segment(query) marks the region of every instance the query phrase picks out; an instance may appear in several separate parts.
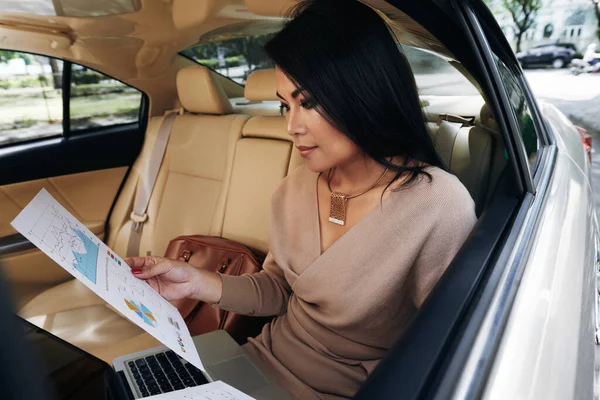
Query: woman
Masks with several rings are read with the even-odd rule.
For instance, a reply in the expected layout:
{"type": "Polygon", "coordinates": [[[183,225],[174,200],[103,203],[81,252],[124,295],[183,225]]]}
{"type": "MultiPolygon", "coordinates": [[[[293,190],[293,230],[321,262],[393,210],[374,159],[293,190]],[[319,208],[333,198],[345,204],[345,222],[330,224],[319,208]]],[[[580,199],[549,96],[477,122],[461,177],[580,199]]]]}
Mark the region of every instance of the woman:
{"type": "Polygon", "coordinates": [[[444,171],[428,133],[410,66],[381,17],[369,7],[356,1],[342,0],[303,1],[294,11],[292,20],[266,45],[266,51],[276,64],[277,91],[290,135],[306,163],[291,173],[272,197],[269,251],[262,273],[244,276],[227,276],[193,268],[182,262],[148,256],[127,260],[135,276],[146,280],[168,300],[191,297],[225,309],[249,315],[278,316],[254,338],[244,348],[294,396],[299,399],[352,397],[405,328],[460,247],[476,221],[473,202],[460,180],[444,171]]]}

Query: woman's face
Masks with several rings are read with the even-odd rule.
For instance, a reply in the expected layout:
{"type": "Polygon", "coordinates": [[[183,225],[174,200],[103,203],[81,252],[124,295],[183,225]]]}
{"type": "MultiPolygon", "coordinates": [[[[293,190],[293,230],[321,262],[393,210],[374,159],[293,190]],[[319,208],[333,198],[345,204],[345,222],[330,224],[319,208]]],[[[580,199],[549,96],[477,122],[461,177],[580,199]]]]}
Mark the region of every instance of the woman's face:
{"type": "Polygon", "coordinates": [[[282,110],[286,118],[288,135],[292,136],[295,145],[304,159],[307,167],[313,172],[324,172],[334,167],[343,167],[348,164],[362,159],[362,150],[345,135],[334,127],[318,113],[316,105],[311,98],[305,98],[298,88],[278,66],[276,72],[277,94],[281,101],[282,110]]]}

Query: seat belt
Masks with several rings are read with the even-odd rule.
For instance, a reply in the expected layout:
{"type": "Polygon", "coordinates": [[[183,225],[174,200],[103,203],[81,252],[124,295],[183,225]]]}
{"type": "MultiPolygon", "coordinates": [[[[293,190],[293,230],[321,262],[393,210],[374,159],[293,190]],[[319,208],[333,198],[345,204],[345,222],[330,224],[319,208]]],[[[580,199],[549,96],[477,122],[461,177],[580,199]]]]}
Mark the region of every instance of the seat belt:
{"type": "Polygon", "coordinates": [[[132,225],[127,248],[127,257],[138,256],[140,246],[143,224],[147,221],[148,217],[146,212],[164,156],[174,120],[184,110],[180,109],[178,110],[171,110],[166,112],[158,132],[154,146],[145,170],[139,176],[133,209],[130,215],[132,225]]]}

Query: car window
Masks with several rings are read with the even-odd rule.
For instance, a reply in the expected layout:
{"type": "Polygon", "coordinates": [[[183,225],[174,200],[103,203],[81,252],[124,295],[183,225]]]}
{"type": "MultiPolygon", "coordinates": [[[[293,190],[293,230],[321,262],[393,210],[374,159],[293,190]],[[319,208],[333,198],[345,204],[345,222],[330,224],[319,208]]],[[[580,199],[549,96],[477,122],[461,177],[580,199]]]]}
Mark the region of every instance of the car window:
{"type": "Polygon", "coordinates": [[[47,57],[12,51],[0,51],[0,145],[52,136],[61,135],[63,132],[62,119],[63,121],[62,82],[64,64],[62,61],[47,57]]]}
{"type": "Polygon", "coordinates": [[[210,41],[206,43],[199,43],[183,51],[181,54],[231,79],[240,84],[244,85],[249,74],[256,70],[274,68],[274,64],[264,52],[263,47],[266,43],[274,34],[274,32],[253,34],[240,37],[229,38],[228,35],[223,35],[226,39],[220,40],[210,41]]]}
{"type": "Polygon", "coordinates": [[[480,96],[479,92],[473,84],[444,58],[432,52],[418,48],[403,45],[402,49],[410,65],[414,75],[420,95],[447,96],[480,96]]]}
{"type": "Polygon", "coordinates": [[[538,157],[538,151],[540,147],[540,143],[532,116],[528,106],[526,97],[517,77],[506,65],[503,61],[498,58],[496,54],[492,53],[495,62],[498,68],[504,88],[508,97],[523,143],[531,171],[533,171],[538,157]]]}
{"type": "Polygon", "coordinates": [[[142,96],[141,92],[110,77],[76,64],[72,64],[70,103],[70,130],[74,132],[87,129],[132,123],[138,122],[142,96]]]}
{"type": "Polygon", "coordinates": [[[49,57],[14,51],[0,50],[0,146],[25,141],[80,132],[94,128],[99,128],[138,122],[142,100],[141,92],[105,75],[79,65],[49,57]],[[64,102],[69,102],[69,114],[65,125],[64,102]],[[71,80],[66,83],[70,93],[64,93],[65,83],[62,78],[71,80]],[[72,74],[64,74],[65,70],[71,69],[72,74]],[[64,127],[69,129],[66,133],[64,127]]]}

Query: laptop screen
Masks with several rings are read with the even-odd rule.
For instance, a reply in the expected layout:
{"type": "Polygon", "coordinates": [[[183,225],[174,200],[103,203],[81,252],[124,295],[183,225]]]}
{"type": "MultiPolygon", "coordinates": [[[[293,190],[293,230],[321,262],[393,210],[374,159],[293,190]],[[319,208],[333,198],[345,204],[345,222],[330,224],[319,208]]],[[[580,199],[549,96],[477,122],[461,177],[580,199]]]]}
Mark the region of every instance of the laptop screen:
{"type": "Polygon", "coordinates": [[[38,366],[38,370],[42,371],[45,386],[52,390],[52,398],[60,400],[64,399],[75,400],[100,400],[117,399],[121,397],[119,393],[114,393],[115,383],[115,373],[107,363],[60,339],[19,317],[16,317],[25,334],[25,338],[36,357],[43,365],[38,366]]]}

